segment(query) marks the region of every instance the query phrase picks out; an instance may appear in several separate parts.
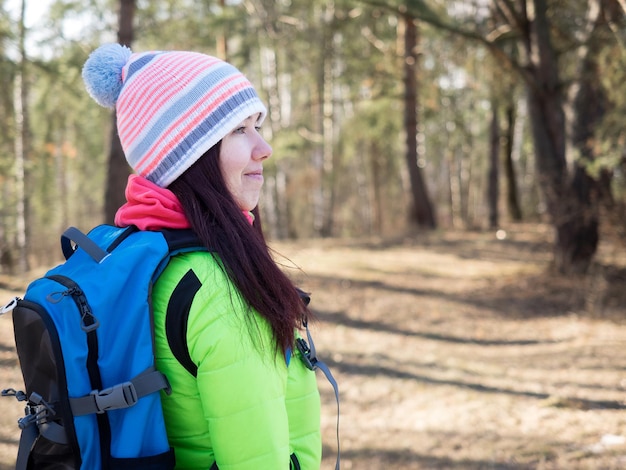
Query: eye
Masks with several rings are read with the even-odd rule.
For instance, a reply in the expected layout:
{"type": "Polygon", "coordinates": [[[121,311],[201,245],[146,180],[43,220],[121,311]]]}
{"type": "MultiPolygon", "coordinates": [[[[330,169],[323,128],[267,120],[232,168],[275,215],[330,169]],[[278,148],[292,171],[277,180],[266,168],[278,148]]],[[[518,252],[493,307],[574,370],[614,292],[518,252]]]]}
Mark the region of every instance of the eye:
{"type": "Polygon", "coordinates": [[[241,134],[245,133],[245,126],[239,126],[233,130],[233,133],[237,134],[241,134]]]}
{"type": "Polygon", "coordinates": [[[260,126],[255,126],[255,130],[260,133],[262,131],[262,127],[260,126]]]}

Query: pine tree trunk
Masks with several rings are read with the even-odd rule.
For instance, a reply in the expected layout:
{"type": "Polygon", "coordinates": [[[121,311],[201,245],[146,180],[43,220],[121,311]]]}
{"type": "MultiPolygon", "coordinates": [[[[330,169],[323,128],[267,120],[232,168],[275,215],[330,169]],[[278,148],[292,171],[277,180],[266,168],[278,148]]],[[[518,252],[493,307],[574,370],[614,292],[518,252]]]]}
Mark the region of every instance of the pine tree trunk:
{"type": "Polygon", "coordinates": [[[522,213],[519,198],[516,172],[514,163],[513,154],[515,135],[515,108],[511,101],[505,111],[506,119],[506,123],[504,153],[504,173],[506,184],[506,200],[508,213],[512,220],[518,222],[522,220],[522,213]]]}
{"type": "Polygon", "coordinates": [[[408,14],[405,18],[405,28],[404,37],[405,41],[404,74],[404,102],[405,110],[404,123],[406,139],[406,159],[411,187],[412,203],[413,207],[409,219],[418,226],[426,228],[435,228],[436,224],[434,212],[419,165],[419,156],[417,142],[417,134],[418,130],[417,113],[418,104],[417,95],[417,66],[418,56],[417,49],[418,37],[417,26],[413,17],[408,14]]]}
{"type": "Polygon", "coordinates": [[[490,153],[487,183],[488,187],[487,192],[487,198],[489,214],[489,227],[493,229],[497,228],[499,224],[498,202],[499,198],[499,169],[500,147],[500,132],[498,116],[498,105],[495,99],[492,103],[492,118],[490,128],[490,153]]]}
{"type": "Polygon", "coordinates": [[[556,270],[564,274],[578,274],[586,271],[596,251],[598,240],[598,221],[593,208],[587,195],[578,191],[568,176],[565,154],[565,117],[562,92],[562,85],[559,80],[558,65],[551,42],[547,13],[547,6],[545,0],[534,0],[534,18],[528,43],[529,47],[528,56],[536,59],[530,65],[529,70],[534,80],[529,87],[528,98],[539,183],[552,222],[555,228],[554,263],[556,270]]]}
{"type": "Polygon", "coordinates": [[[16,209],[16,247],[18,252],[17,265],[19,272],[24,273],[29,269],[28,250],[29,241],[27,227],[28,201],[26,161],[28,153],[29,139],[28,129],[29,125],[27,104],[28,100],[28,92],[26,76],[26,64],[25,37],[26,33],[25,22],[25,16],[26,0],[22,0],[19,24],[19,62],[14,84],[15,141],[15,165],[16,209]]]}
{"type": "MultiPolygon", "coordinates": [[[[225,61],[229,61],[229,55],[228,43],[226,33],[223,29],[220,34],[218,34],[216,38],[216,42],[217,56],[225,61]]],[[[219,0],[218,4],[222,11],[226,8],[226,4],[225,0],[219,0]]]]}
{"type": "Polygon", "coordinates": [[[581,58],[578,87],[573,102],[572,142],[579,156],[575,164],[572,186],[573,197],[583,209],[578,226],[573,227],[567,237],[578,236],[576,250],[570,255],[574,258],[570,263],[576,263],[578,270],[585,271],[596,251],[599,240],[599,230],[600,204],[604,202],[610,204],[612,197],[610,190],[610,173],[601,171],[597,178],[592,177],[587,170],[586,166],[596,159],[596,151],[594,147],[595,130],[602,120],[608,105],[606,95],[601,83],[601,75],[598,58],[605,41],[597,33],[607,27],[607,19],[615,21],[622,17],[623,13],[616,3],[599,0],[595,8],[590,8],[589,24],[592,25],[586,45],[581,51],[581,58]]]}
{"type": "Polygon", "coordinates": [[[336,54],[335,45],[334,5],[331,1],[326,8],[325,15],[325,26],[326,30],[324,43],[323,78],[322,106],[323,166],[321,183],[323,188],[324,214],[320,235],[327,237],[332,236],[334,231],[334,216],[336,195],[335,186],[336,177],[335,172],[335,153],[334,149],[335,139],[335,107],[334,98],[335,80],[334,67],[336,54]]]}
{"type": "MultiPolygon", "coordinates": [[[[268,174],[269,184],[267,191],[271,193],[272,204],[263,204],[264,213],[269,217],[264,218],[273,225],[263,224],[276,239],[285,239],[290,236],[289,199],[286,193],[287,189],[287,177],[282,162],[278,160],[274,162],[275,174],[268,174]]],[[[283,118],[281,112],[280,99],[281,93],[289,93],[289,89],[280,89],[279,74],[279,65],[275,47],[260,47],[260,58],[263,90],[268,98],[268,114],[264,126],[265,130],[269,128],[270,138],[280,133],[283,118]]]]}
{"type": "MultiPolygon", "coordinates": [[[[105,193],[105,206],[104,211],[105,223],[113,224],[116,213],[120,206],[124,204],[125,200],[125,189],[127,180],[130,170],[125,158],[117,130],[115,114],[113,112],[108,163],[108,169],[105,193]]],[[[132,42],[134,33],[133,22],[135,7],[135,0],[120,0],[118,40],[119,43],[130,47],[132,42]]]]}

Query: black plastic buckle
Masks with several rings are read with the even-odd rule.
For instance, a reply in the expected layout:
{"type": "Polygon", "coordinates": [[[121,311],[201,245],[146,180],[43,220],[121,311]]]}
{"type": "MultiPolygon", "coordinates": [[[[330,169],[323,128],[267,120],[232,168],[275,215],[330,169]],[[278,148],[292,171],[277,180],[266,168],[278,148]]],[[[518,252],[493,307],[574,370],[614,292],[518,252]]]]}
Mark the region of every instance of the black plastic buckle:
{"type": "Polygon", "coordinates": [[[318,368],[317,363],[318,362],[317,358],[311,355],[311,350],[305,340],[299,337],[296,341],[296,346],[300,353],[301,353],[301,357],[306,367],[310,370],[314,371],[318,368]]]}
{"type": "MultiPolygon", "coordinates": [[[[35,423],[39,424],[47,422],[49,416],[55,416],[56,413],[53,407],[44,400],[42,396],[35,392],[32,392],[25,407],[25,416],[19,419],[18,420],[18,426],[22,430],[35,423]]],[[[21,401],[21,398],[17,399],[21,401]]]]}

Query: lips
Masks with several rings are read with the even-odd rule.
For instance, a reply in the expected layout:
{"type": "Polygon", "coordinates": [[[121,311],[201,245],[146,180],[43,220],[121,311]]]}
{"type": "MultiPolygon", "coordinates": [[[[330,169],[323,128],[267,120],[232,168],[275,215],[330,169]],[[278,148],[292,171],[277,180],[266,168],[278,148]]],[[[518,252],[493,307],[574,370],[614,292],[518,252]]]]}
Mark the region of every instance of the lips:
{"type": "Polygon", "coordinates": [[[262,184],[264,180],[263,174],[263,170],[255,170],[257,171],[248,172],[243,175],[250,180],[255,182],[255,184],[262,184]]]}
{"type": "Polygon", "coordinates": [[[261,167],[261,169],[250,171],[249,171],[243,174],[246,176],[255,177],[263,177],[263,170],[261,167]]]}

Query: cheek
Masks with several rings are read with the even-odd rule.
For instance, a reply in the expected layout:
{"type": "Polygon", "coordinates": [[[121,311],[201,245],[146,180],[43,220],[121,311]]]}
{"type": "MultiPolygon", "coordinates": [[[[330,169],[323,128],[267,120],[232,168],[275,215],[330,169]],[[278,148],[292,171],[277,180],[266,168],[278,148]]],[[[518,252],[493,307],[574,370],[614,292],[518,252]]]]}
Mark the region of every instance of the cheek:
{"type": "Polygon", "coordinates": [[[225,153],[220,155],[220,159],[219,166],[223,178],[226,182],[230,182],[238,172],[238,166],[236,161],[230,153],[225,153]]]}
{"type": "Polygon", "coordinates": [[[242,174],[247,164],[248,160],[245,156],[245,153],[239,148],[231,144],[220,155],[220,167],[223,175],[227,178],[237,177],[242,174]]]}
{"type": "Polygon", "coordinates": [[[239,186],[237,182],[239,178],[237,176],[230,168],[226,167],[222,167],[222,176],[227,188],[231,193],[236,193],[238,186],[239,186]]]}
{"type": "Polygon", "coordinates": [[[220,167],[223,179],[227,189],[239,204],[242,202],[240,201],[244,187],[242,180],[242,170],[240,166],[231,161],[225,161],[220,167]]]}

